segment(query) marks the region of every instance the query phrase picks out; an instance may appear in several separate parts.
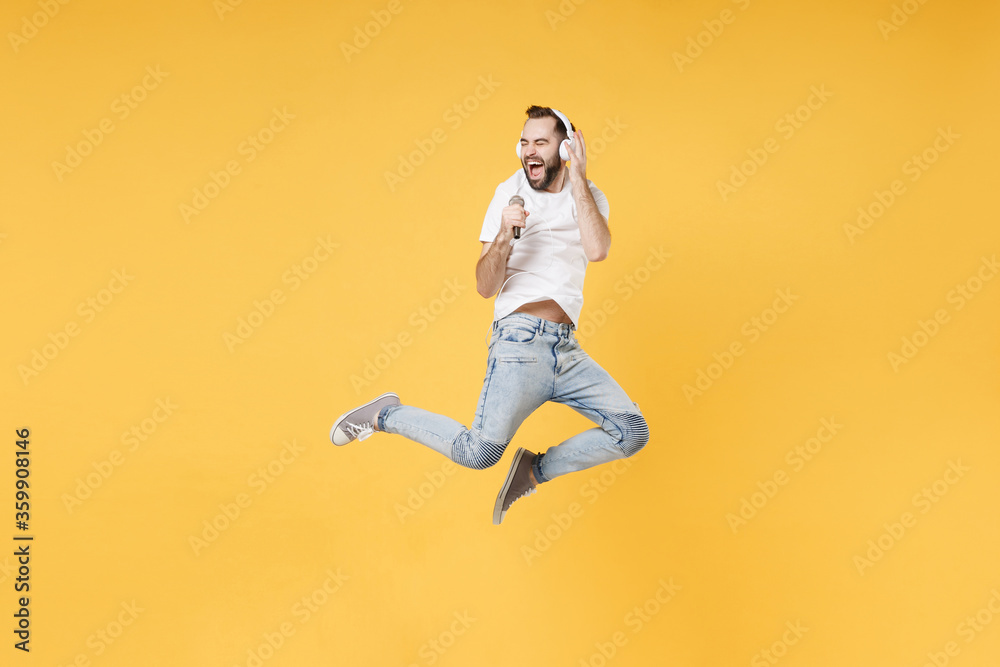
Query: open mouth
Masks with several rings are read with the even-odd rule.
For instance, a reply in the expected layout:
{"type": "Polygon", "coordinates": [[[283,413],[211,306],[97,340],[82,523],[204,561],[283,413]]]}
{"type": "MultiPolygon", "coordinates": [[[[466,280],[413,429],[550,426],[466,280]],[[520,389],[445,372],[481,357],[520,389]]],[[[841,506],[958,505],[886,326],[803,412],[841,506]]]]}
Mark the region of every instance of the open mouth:
{"type": "Polygon", "coordinates": [[[537,159],[527,159],[526,164],[528,169],[529,177],[533,180],[541,179],[544,173],[544,165],[542,161],[537,159]]]}

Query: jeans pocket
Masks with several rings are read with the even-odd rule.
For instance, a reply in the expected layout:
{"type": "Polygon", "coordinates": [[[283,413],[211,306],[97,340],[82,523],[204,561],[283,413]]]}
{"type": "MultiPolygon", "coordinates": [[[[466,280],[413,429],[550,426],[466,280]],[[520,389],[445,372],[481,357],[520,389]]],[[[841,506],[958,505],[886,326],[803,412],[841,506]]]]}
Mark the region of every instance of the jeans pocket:
{"type": "Polygon", "coordinates": [[[507,326],[500,329],[498,340],[503,342],[521,344],[532,342],[536,336],[536,329],[530,327],[512,326],[507,326]]]}

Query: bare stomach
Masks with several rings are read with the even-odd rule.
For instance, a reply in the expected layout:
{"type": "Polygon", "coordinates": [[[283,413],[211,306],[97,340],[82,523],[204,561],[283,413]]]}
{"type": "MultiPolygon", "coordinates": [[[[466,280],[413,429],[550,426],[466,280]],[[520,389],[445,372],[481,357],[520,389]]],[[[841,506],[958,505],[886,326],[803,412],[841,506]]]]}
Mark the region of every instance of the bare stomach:
{"type": "Polygon", "coordinates": [[[523,304],[513,311],[532,315],[550,321],[557,323],[564,323],[569,324],[573,322],[555,300],[548,300],[523,304]]]}

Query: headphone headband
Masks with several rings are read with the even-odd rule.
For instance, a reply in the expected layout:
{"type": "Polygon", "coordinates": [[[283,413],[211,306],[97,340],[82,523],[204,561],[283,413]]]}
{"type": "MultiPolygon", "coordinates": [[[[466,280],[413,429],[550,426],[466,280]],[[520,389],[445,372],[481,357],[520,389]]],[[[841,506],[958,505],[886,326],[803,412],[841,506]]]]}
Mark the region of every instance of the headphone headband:
{"type": "Polygon", "coordinates": [[[566,132],[568,138],[571,137],[573,132],[572,125],[569,120],[562,112],[558,110],[553,108],[551,109],[556,116],[563,122],[566,132]]]}

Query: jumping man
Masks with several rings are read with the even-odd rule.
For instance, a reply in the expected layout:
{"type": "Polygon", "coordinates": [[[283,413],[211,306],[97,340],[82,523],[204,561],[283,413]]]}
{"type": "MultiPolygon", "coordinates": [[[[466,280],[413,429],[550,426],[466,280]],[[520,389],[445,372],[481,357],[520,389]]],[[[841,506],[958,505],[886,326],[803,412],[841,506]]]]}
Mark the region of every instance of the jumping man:
{"type": "Polygon", "coordinates": [[[583,304],[582,292],[587,264],[607,258],[611,240],[608,222],[609,207],[605,196],[586,176],[586,148],[583,136],[562,113],[548,107],[530,106],[517,149],[522,168],[498,186],[486,213],[479,240],[484,244],[476,268],[477,290],[485,299],[497,295],[485,379],[471,427],[420,408],[401,404],[397,394],[387,393],[338,417],[329,435],[336,446],[367,438],[375,432],[397,433],[425,445],[467,468],[484,469],[496,464],[524,420],[547,400],[567,405],[598,424],[538,454],[519,447],[496,500],[492,523],[501,524],[512,503],[553,478],[635,454],[647,444],[650,435],[644,417],[617,382],[580,347],[574,335],[583,304]]]}

